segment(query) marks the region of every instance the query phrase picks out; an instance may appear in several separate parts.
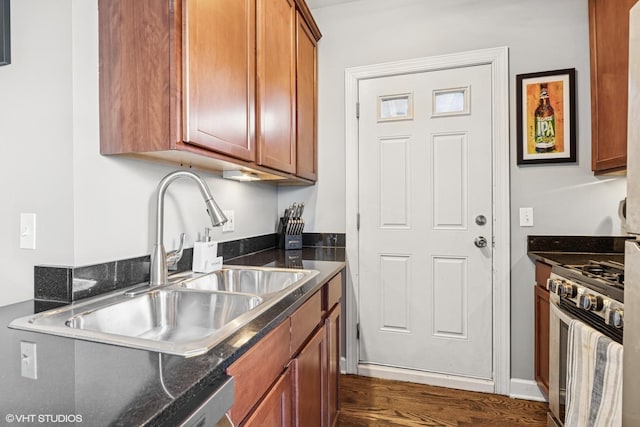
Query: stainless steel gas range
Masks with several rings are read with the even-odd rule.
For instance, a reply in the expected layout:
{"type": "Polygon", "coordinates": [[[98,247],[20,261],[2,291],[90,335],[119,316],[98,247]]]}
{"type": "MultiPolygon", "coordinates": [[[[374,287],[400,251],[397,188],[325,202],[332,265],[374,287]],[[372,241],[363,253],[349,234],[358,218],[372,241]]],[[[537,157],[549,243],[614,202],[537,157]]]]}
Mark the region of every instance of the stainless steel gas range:
{"type": "Polygon", "coordinates": [[[592,327],[620,344],[623,342],[624,322],[624,265],[614,261],[590,261],[583,265],[561,266],[554,266],[551,271],[551,276],[547,283],[550,294],[550,346],[549,399],[550,411],[548,421],[548,426],[563,426],[565,418],[568,328],[570,321],[576,319],[592,327]]]}

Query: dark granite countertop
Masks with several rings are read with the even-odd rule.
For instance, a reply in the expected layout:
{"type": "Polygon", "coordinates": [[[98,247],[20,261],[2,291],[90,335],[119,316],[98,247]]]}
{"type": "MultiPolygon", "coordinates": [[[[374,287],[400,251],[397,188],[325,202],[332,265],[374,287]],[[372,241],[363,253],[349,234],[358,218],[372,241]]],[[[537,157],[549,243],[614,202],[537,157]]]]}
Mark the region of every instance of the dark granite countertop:
{"type": "Polygon", "coordinates": [[[624,245],[626,240],[630,238],[625,236],[528,236],[527,242],[527,252],[534,260],[538,260],[553,265],[580,265],[588,263],[589,260],[600,261],[612,261],[624,264],[624,245]]]}
{"type": "Polygon", "coordinates": [[[198,357],[189,358],[13,329],[6,327],[13,319],[34,314],[34,300],[27,301],[0,308],[0,342],[0,425],[24,424],[29,425],[47,425],[47,419],[56,425],[127,426],[150,425],[172,426],[192,412],[227,379],[225,371],[228,366],[286,318],[333,276],[344,268],[344,248],[326,247],[312,247],[298,251],[268,250],[226,261],[225,264],[302,268],[319,270],[320,274],[207,353],[198,357]],[[37,343],[37,380],[21,377],[20,341],[37,343]]]}

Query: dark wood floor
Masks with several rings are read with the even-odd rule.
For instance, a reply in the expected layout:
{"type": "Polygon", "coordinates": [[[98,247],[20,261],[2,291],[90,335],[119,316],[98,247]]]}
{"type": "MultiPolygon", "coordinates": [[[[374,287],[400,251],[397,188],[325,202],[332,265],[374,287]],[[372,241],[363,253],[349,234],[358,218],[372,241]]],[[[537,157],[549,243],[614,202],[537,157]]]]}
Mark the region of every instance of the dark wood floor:
{"type": "Polygon", "coordinates": [[[383,380],[350,375],[342,375],[340,388],[341,411],[337,426],[499,426],[546,426],[546,415],[549,406],[543,402],[535,402],[511,398],[499,395],[473,392],[395,381],[383,380]]]}

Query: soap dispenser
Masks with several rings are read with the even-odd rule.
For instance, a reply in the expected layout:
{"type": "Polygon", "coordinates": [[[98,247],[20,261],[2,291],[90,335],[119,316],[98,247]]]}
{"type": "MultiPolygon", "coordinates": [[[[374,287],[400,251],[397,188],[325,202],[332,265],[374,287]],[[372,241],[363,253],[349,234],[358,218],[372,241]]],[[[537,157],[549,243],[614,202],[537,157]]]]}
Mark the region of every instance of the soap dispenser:
{"type": "Polygon", "coordinates": [[[192,268],[193,272],[204,273],[208,273],[220,269],[222,266],[222,257],[217,257],[217,249],[218,243],[212,240],[210,233],[211,229],[206,227],[205,231],[204,240],[200,241],[194,242],[193,259],[192,268]]]}

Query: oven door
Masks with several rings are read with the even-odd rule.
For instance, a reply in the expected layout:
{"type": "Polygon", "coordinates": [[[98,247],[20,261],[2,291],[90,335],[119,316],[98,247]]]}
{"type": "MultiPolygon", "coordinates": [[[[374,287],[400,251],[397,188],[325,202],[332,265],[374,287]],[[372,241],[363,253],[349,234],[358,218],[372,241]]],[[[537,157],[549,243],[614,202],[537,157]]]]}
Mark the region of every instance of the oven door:
{"type": "Polygon", "coordinates": [[[568,327],[570,322],[574,317],[559,309],[559,297],[551,292],[550,297],[549,366],[549,399],[550,413],[548,417],[548,426],[563,426],[565,418],[566,396],[567,360],[568,327]]]}

